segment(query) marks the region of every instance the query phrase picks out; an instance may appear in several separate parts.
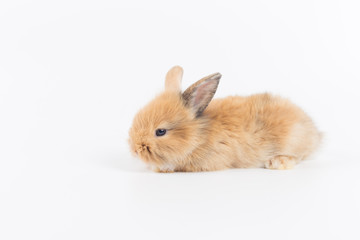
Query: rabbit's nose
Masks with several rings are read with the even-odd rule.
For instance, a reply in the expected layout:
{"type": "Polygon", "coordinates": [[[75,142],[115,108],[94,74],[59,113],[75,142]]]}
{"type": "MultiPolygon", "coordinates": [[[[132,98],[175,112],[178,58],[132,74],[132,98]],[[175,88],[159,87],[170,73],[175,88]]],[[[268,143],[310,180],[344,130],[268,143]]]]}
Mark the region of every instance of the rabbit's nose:
{"type": "Polygon", "coordinates": [[[146,145],[143,143],[141,144],[139,144],[136,149],[136,152],[139,153],[140,153],[146,149],[146,145]]]}

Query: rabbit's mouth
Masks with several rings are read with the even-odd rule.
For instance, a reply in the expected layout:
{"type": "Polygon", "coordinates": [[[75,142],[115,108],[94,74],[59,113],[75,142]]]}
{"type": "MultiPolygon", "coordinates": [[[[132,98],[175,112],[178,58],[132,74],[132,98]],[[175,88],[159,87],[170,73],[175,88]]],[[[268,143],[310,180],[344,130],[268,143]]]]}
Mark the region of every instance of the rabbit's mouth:
{"type": "Polygon", "coordinates": [[[143,154],[148,156],[145,157],[146,160],[143,159],[146,163],[152,166],[156,166],[160,171],[165,172],[172,172],[175,167],[174,168],[174,164],[170,163],[167,159],[160,154],[155,151],[153,151],[149,150],[151,151],[143,154]]]}

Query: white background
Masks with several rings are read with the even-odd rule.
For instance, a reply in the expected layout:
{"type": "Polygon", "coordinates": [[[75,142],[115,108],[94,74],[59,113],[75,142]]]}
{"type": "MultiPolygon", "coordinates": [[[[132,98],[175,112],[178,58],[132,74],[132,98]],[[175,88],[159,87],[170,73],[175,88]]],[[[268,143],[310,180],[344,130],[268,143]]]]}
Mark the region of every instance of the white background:
{"type": "Polygon", "coordinates": [[[333,0],[273,1],[84,1],[2,1],[0,5],[0,239],[296,239],[360,239],[360,147],[359,143],[360,19],[360,1],[333,0]],[[179,64],[185,68],[183,84],[184,88],[207,74],[220,71],[223,75],[216,98],[234,94],[245,95],[267,91],[288,97],[311,115],[319,128],[326,135],[321,151],[289,172],[261,169],[239,169],[218,172],[161,174],[151,172],[137,159],[131,157],[127,144],[127,134],[133,117],[139,108],[162,90],[165,73],[172,66],[179,64]]]}

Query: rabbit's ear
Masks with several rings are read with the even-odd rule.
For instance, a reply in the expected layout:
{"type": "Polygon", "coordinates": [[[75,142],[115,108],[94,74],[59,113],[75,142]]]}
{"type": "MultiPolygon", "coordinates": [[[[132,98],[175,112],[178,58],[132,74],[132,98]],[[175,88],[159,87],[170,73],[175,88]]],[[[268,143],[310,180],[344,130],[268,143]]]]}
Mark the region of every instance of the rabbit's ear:
{"type": "Polygon", "coordinates": [[[200,116],[212,99],[216,91],[221,77],[221,73],[215,73],[208,76],[198,81],[189,87],[182,95],[183,101],[184,99],[185,106],[189,107],[196,115],[196,116],[200,116]]]}
{"type": "Polygon", "coordinates": [[[179,66],[174,66],[167,72],[165,82],[165,90],[168,91],[174,91],[181,92],[181,82],[183,74],[183,69],[179,66]]]}

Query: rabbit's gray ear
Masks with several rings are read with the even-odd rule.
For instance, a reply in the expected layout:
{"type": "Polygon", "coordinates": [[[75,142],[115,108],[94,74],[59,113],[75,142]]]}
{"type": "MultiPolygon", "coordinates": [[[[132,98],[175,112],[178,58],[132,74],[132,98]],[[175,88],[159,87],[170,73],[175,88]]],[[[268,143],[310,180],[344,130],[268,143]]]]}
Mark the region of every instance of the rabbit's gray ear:
{"type": "Polygon", "coordinates": [[[181,84],[183,73],[183,69],[179,66],[175,66],[171,68],[167,73],[165,81],[165,90],[168,91],[172,91],[181,92],[181,84]]]}
{"type": "Polygon", "coordinates": [[[198,81],[189,87],[182,95],[183,100],[186,106],[194,112],[197,117],[201,115],[212,99],[216,91],[221,77],[221,73],[215,73],[208,76],[198,81]]]}

